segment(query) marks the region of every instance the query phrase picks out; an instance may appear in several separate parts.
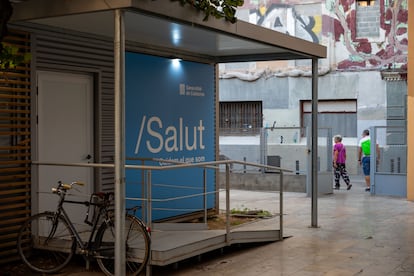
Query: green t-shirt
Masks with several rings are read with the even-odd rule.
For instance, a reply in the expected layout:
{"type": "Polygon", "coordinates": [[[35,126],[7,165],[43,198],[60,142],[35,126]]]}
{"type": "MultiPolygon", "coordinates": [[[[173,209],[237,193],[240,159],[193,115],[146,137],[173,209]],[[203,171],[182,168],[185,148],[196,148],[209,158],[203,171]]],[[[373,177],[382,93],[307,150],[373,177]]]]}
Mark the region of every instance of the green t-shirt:
{"type": "Polygon", "coordinates": [[[361,147],[363,155],[365,156],[369,156],[370,154],[370,137],[368,136],[363,137],[360,141],[359,144],[360,148],[361,147]]]}

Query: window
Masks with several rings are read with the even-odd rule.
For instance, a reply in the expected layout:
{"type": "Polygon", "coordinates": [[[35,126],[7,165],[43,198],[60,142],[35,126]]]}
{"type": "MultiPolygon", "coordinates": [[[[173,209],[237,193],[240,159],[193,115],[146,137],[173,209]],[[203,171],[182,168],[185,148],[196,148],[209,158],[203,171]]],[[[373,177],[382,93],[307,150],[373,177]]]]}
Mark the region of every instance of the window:
{"type": "Polygon", "coordinates": [[[255,135],[260,133],[260,128],[262,128],[263,121],[262,102],[260,101],[249,101],[247,102],[220,102],[220,113],[219,118],[220,135],[228,135],[232,134],[241,135],[255,135]]]}
{"type": "MultiPolygon", "coordinates": [[[[358,137],[357,130],[357,104],[356,100],[320,100],[318,103],[318,128],[332,128],[332,135],[339,134],[345,137],[358,137]]],[[[312,110],[311,105],[311,101],[306,100],[301,102],[302,112],[302,116],[301,127],[311,127],[312,110]]]]}

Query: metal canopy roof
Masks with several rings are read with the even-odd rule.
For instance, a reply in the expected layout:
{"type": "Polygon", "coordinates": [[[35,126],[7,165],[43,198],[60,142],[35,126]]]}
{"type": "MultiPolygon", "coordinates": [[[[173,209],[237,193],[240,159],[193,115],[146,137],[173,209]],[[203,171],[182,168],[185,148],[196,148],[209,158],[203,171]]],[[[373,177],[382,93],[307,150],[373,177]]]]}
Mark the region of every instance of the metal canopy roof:
{"type": "Polygon", "coordinates": [[[11,23],[28,22],[71,30],[105,37],[113,39],[114,33],[114,9],[121,9],[125,11],[125,36],[128,45],[135,45],[144,52],[150,52],[173,57],[192,57],[214,63],[252,61],[299,59],[326,58],[326,47],[252,24],[240,20],[233,24],[221,19],[210,17],[207,21],[203,21],[204,14],[189,6],[182,7],[178,1],[156,0],[55,0],[29,0],[15,4],[11,23]]]}
{"type": "MultiPolygon", "coordinates": [[[[317,226],[317,144],[317,59],[326,57],[326,47],[241,21],[234,24],[213,17],[203,22],[203,15],[190,6],[182,7],[178,1],[161,0],[29,0],[15,3],[11,23],[22,23],[29,22],[86,33],[92,37],[98,35],[113,39],[114,43],[115,153],[114,163],[115,175],[115,217],[125,217],[125,187],[124,110],[125,91],[124,82],[124,46],[135,47],[139,51],[174,57],[193,58],[201,61],[213,63],[251,61],[301,59],[312,59],[312,130],[312,160],[311,164],[312,190],[312,226],[317,226]]],[[[115,275],[125,275],[125,251],[123,220],[116,220],[115,247],[115,275]]]]}

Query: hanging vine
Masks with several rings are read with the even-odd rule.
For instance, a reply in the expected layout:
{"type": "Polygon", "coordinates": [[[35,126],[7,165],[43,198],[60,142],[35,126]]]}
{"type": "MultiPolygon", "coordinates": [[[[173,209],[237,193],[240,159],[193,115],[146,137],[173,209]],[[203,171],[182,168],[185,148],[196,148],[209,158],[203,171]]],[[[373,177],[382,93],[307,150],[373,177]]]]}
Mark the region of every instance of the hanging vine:
{"type": "Polygon", "coordinates": [[[208,20],[209,16],[213,16],[218,19],[223,18],[232,23],[235,23],[237,20],[236,16],[236,11],[237,7],[243,6],[245,0],[170,0],[173,1],[179,1],[182,6],[188,4],[201,11],[204,12],[204,21],[208,20]]]}
{"type": "Polygon", "coordinates": [[[18,55],[18,49],[11,46],[3,42],[1,42],[8,32],[7,24],[12,14],[13,10],[12,6],[9,0],[0,0],[0,58],[0,70],[4,69],[13,68],[18,64],[23,61],[24,57],[18,55]]]}

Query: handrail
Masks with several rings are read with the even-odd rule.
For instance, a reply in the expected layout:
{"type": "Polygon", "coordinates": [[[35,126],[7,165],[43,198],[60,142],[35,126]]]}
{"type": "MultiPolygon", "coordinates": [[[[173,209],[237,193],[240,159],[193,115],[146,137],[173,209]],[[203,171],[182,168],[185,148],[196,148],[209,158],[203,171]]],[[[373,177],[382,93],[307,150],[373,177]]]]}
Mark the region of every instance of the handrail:
{"type": "MultiPolygon", "coordinates": [[[[147,190],[148,194],[147,198],[141,199],[147,201],[147,220],[150,227],[152,223],[152,201],[154,200],[152,197],[150,188],[152,184],[151,179],[151,171],[159,171],[175,169],[190,168],[200,167],[218,169],[218,165],[225,165],[226,169],[226,242],[230,244],[230,175],[230,164],[237,164],[256,167],[263,168],[279,173],[280,180],[279,183],[279,235],[279,239],[283,240],[283,172],[294,172],[291,170],[285,169],[278,167],[242,161],[232,160],[223,160],[206,162],[192,163],[180,163],[176,164],[176,161],[160,159],[147,159],[153,161],[158,161],[174,163],[174,164],[166,166],[131,165],[125,165],[125,169],[141,169],[147,171],[147,190]]],[[[68,166],[90,167],[113,168],[115,164],[85,163],[73,163],[51,162],[32,161],[32,165],[45,165],[68,166]]],[[[203,194],[206,194],[205,190],[203,194]]]]}
{"type": "MultiPolygon", "coordinates": [[[[132,165],[126,164],[125,167],[127,169],[135,169],[158,170],[165,170],[185,168],[200,167],[206,167],[214,165],[237,164],[251,166],[255,167],[266,168],[272,170],[283,172],[294,172],[291,170],[278,167],[261,164],[247,162],[243,161],[231,160],[220,160],[218,161],[214,161],[194,163],[185,163],[175,164],[167,166],[159,166],[137,165],[132,165]]],[[[114,168],[114,164],[92,163],[72,163],[54,162],[50,162],[32,161],[32,164],[37,165],[46,165],[67,166],[90,167],[110,168],[114,168]]],[[[170,162],[171,160],[158,159],[164,162],[170,162]]]]}

